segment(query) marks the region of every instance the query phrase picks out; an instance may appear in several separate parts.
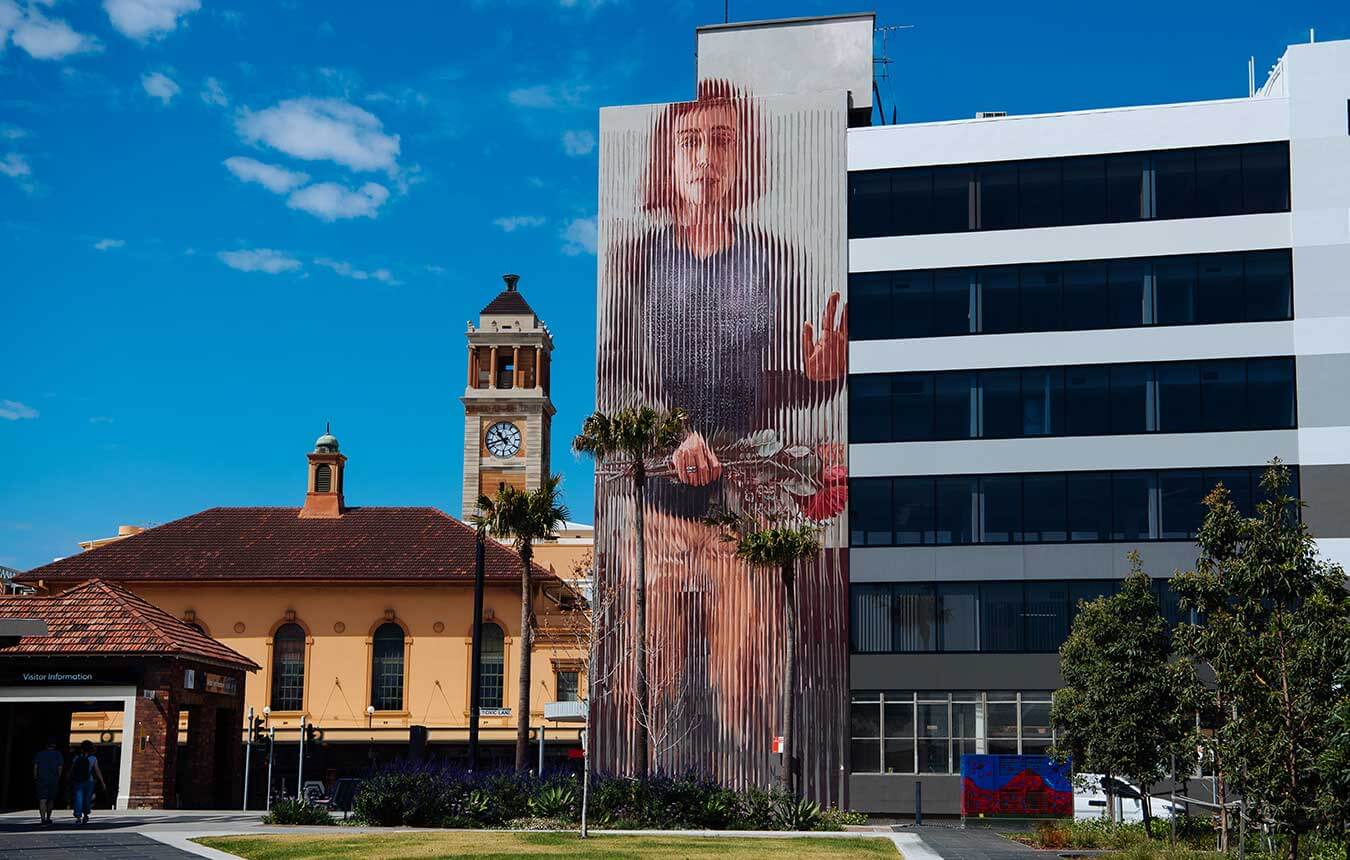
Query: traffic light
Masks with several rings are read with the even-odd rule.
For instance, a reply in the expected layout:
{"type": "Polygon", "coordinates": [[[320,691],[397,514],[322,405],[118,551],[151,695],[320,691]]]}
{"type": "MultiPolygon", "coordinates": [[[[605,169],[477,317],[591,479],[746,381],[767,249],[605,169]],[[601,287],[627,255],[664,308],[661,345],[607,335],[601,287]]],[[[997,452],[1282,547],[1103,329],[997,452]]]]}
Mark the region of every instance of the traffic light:
{"type": "Polygon", "coordinates": [[[261,716],[254,716],[249,727],[250,738],[257,744],[260,738],[266,736],[265,719],[261,716]]]}
{"type": "Polygon", "coordinates": [[[305,734],[305,742],[308,747],[322,742],[323,738],[323,731],[313,723],[306,723],[304,728],[305,734]]]}
{"type": "Polygon", "coordinates": [[[271,735],[260,730],[254,739],[254,747],[264,758],[269,754],[272,741],[271,735]]]}

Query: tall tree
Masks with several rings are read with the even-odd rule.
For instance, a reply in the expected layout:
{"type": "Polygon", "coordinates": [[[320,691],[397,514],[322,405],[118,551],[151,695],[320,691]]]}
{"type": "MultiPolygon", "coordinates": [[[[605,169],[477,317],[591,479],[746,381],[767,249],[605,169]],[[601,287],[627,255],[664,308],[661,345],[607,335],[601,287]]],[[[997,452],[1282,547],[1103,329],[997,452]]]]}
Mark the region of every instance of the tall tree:
{"type": "Polygon", "coordinates": [[[645,494],[648,460],[666,456],[677,447],[686,435],[684,410],[664,412],[645,407],[626,409],[610,414],[595,412],[584,421],[582,431],[573,441],[573,451],[593,458],[598,464],[615,467],[630,479],[635,501],[634,510],[635,568],[633,575],[634,589],[634,648],[636,709],[638,713],[635,758],[639,778],[645,780],[648,772],[650,740],[648,734],[651,723],[647,644],[645,552],[645,494]]]}
{"type": "Polygon", "coordinates": [[[560,476],[550,476],[534,491],[522,491],[503,484],[495,497],[482,496],[479,500],[479,513],[474,519],[500,540],[511,540],[521,559],[521,598],[519,676],[517,706],[517,730],[515,768],[519,773],[528,770],[531,663],[534,621],[531,581],[533,546],[534,542],[552,537],[568,518],[568,510],[559,500],[560,476]]]}
{"type": "Polygon", "coordinates": [[[725,539],[736,542],[736,555],[751,566],[777,571],[784,591],[784,647],[782,681],[783,752],[784,765],[780,777],[783,790],[791,795],[796,793],[795,768],[796,745],[795,705],[799,697],[797,661],[798,641],[798,622],[796,580],[798,564],[820,555],[821,543],[816,528],[808,525],[778,525],[761,528],[751,520],[734,515],[714,515],[709,519],[725,528],[725,539]]]}
{"type": "Polygon", "coordinates": [[[1225,694],[1226,715],[1214,741],[1224,757],[1228,783],[1241,792],[1253,814],[1283,838],[1284,857],[1295,860],[1303,837],[1328,821],[1324,773],[1318,762],[1348,692],[1337,684],[1350,657],[1345,635],[1350,608],[1343,569],[1319,558],[1315,541],[1299,515],[1300,504],[1289,496],[1289,471],[1276,459],[1262,478],[1262,497],[1254,517],[1242,517],[1225,488],[1218,487],[1205,499],[1208,510],[1198,539],[1203,554],[1195,572],[1181,576],[1179,589],[1185,605],[1202,611],[1201,621],[1182,638],[1187,651],[1213,668],[1218,689],[1225,694]]]}
{"type": "Polygon", "coordinates": [[[1174,757],[1180,770],[1193,751],[1194,676],[1189,662],[1169,662],[1170,646],[1167,628],[1137,552],[1130,552],[1131,571],[1116,594],[1081,603],[1069,636],[1059,651],[1064,686],[1053,695],[1052,717],[1057,729],[1056,754],[1072,756],[1076,770],[1101,773],[1108,778],[1107,793],[1111,799],[1110,778],[1125,778],[1140,788],[1145,825],[1151,820],[1151,787],[1172,772],[1174,757]]]}

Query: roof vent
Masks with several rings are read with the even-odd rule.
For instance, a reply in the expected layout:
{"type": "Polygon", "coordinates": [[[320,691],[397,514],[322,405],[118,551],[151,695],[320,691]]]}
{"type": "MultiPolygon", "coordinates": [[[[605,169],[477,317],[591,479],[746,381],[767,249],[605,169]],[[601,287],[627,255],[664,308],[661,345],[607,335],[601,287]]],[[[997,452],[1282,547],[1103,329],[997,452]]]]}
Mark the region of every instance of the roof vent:
{"type": "Polygon", "coordinates": [[[503,278],[508,292],[515,292],[517,289],[517,284],[520,278],[519,274],[504,274],[503,278]]]}
{"type": "Polygon", "coordinates": [[[975,119],[989,119],[1000,118],[1008,116],[1007,111],[978,111],[975,115],[975,119]]]}

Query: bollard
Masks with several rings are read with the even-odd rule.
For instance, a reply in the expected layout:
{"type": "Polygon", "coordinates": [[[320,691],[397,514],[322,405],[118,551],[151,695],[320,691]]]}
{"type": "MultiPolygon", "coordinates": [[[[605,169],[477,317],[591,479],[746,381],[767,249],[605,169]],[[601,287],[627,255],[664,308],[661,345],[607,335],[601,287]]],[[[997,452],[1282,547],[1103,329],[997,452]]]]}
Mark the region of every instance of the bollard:
{"type": "Polygon", "coordinates": [[[915,785],[915,826],[922,825],[923,821],[922,816],[922,783],[916,780],[915,785]]]}

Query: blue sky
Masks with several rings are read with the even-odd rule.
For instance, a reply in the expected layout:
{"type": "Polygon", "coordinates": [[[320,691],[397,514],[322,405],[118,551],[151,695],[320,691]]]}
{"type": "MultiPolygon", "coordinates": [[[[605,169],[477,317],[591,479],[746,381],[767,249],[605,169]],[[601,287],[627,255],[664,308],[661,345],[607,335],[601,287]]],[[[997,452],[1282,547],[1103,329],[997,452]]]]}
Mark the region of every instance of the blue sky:
{"type": "MultiPolygon", "coordinates": [[[[683,99],[693,88],[693,27],[722,20],[722,2],[606,2],[342,3],[217,0],[0,0],[0,564],[24,569],[76,551],[76,540],[111,534],[119,523],[158,524],[213,505],[300,504],[305,454],[329,418],[348,455],[347,497],[350,504],[433,505],[458,514],[465,322],[500,289],[500,273],[519,271],[523,293],[556,334],[554,466],[562,472],[575,519],[591,520],[590,470],[565,447],[593,403],[595,147],[598,106],[683,99]]],[[[1348,3],[1016,4],[877,4],[879,25],[914,24],[890,37],[891,79],[882,90],[908,121],[964,117],[985,109],[1033,112],[1246,95],[1246,57],[1264,69],[1314,25],[1320,40],[1350,37],[1348,3]]],[[[854,11],[854,3],[731,2],[734,20],[854,11]]]]}

